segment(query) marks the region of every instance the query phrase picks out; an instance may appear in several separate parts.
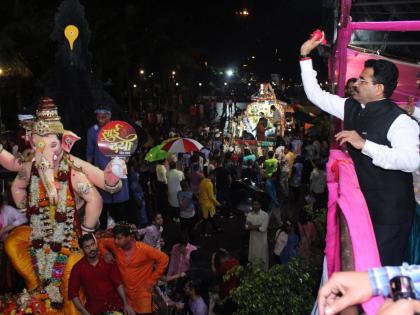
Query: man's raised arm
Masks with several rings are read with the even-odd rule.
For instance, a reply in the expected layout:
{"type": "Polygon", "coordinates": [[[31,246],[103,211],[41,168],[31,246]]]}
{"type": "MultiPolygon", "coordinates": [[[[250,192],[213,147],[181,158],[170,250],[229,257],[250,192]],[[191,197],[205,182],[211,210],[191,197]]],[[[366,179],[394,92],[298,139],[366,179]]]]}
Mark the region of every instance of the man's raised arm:
{"type": "Polygon", "coordinates": [[[316,78],[317,72],[313,70],[312,60],[308,57],[312,50],[320,44],[324,38],[324,35],[319,41],[314,37],[306,41],[301,47],[300,53],[301,57],[300,64],[302,81],[307,98],[314,104],[323,110],[336,117],[342,120],[344,119],[344,104],[346,99],[322,90],[319,85],[316,78]]]}

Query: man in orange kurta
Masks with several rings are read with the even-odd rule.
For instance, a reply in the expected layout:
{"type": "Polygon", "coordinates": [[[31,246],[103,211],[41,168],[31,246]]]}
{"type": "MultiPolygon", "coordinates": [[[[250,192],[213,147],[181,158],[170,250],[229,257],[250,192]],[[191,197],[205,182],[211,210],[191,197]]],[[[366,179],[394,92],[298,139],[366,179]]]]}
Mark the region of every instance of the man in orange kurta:
{"type": "Polygon", "coordinates": [[[114,239],[104,238],[99,240],[99,249],[105,258],[111,259],[111,254],[116,261],[120,271],[128,299],[129,303],[135,312],[141,314],[151,314],[153,309],[152,304],[152,291],[158,279],[162,277],[168,264],[168,256],[160,251],[142,242],[137,242],[133,236],[133,232],[129,225],[122,224],[114,227],[113,231],[114,239]]]}

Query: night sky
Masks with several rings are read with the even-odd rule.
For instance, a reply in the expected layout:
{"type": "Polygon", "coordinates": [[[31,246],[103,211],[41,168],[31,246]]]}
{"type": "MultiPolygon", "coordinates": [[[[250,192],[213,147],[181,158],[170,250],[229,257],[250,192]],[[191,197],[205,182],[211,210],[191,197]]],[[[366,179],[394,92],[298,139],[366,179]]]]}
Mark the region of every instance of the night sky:
{"type": "MultiPolygon", "coordinates": [[[[144,66],[153,71],[189,62],[193,61],[199,63],[207,61],[209,65],[218,67],[241,66],[252,54],[256,57],[251,66],[251,70],[263,77],[273,73],[280,73],[288,77],[298,77],[297,59],[300,44],[316,28],[332,28],[332,22],[329,18],[330,10],[323,9],[321,0],[236,1],[135,1],[81,0],[80,3],[85,6],[86,17],[91,30],[91,42],[89,47],[93,57],[93,68],[100,76],[115,75],[115,70],[125,61],[120,59],[127,57],[131,66],[144,66]],[[251,14],[246,17],[235,14],[246,7],[251,14]],[[124,48],[130,51],[126,55],[121,52],[124,48]]],[[[3,57],[9,48],[10,38],[13,42],[11,52],[17,51],[22,54],[35,75],[41,75],[54,65],[55,46],[48,37],[53,27],[54,15],[61,1],[41,1],[31,0],[21,1],[7,0],[2,2],[2,22],[5,26],[0,31],[0,53],[3,57]]]]}

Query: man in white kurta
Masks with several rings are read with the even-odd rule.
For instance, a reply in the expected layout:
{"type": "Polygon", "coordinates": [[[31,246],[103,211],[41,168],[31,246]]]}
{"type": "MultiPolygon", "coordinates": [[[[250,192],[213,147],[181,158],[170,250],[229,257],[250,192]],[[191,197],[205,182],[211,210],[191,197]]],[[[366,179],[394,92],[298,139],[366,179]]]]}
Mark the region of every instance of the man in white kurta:
{"type": "Polygon", "coordinates": [[[255,263],[262,263],[262,267],[266,272],[268,270],[269,260],[269,255],[267,233],[267,229],[269,222],[269,215],[261,209],[261,205],[258,200],[254,200],[252,204],[253,211],[247,214],[245,228],[250,231],[249,250],[248,261],[255,263]]]}

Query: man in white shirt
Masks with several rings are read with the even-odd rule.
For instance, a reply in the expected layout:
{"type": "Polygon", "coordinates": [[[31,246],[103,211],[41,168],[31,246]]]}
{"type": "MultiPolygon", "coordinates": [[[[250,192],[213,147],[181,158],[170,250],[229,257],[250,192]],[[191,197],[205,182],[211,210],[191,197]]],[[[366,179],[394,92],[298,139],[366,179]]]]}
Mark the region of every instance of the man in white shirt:
{"type": "Polygon", "coordinates": [[[245,230],[250,231],[248,261],[255,263],[262,263],[263,270],[268,271],[269,259],[268,246],[267,229],[269,222],[269,215],[261,209],[261,204],[258,200],[254,199],[252,205],[252,212],[248,213],[246,217],[245,230]]]}
{"type": "Polygon", "coordinates": [[[419,125],[394,103],[388,99],[392,94],[397,85],[398,75],[398,70],[394,64],[385,60],[367,60],[365,66],[354,86],[354,92],[351,98],[343,98],[324,91],[319,87],[309,54],[315,48],[321,43],[322,39],[311,38],[302,45],[300,62],[302,79],[306,95],[310,101],[325,111],[343,120],[345,129],[334,136],[340,145],[346,144],[354,163],[360,186],[367,203],[374,229],[382,264],[394,266],[402,263],[403,254],[410,229],[415,207],[414,192],[411,173],[417,169],[420,163],[419,148],[419,125]]]}
{"type": "Polygon", "coordinates": [[[279,134],[278,133],[279,128],[281,125],[281,114],[279,110],[273,105],[271,105],[270,110],[272,112],[273,116],[273,124],[275,127],[275,135],[279,134]]]}
{"type": "Polygon", "coordinates": [[[178,197],[178,192],[182,190],[181,187],[181,181],[185,179],[184,173],[181,171],[176,169],[176,162],[171,161],[169,166],[170,170],[167,175],[168,185],[168,202],[174,213],[172,212],[173,220],[178,223],[180,222],[180,207],[178,197]]]}

